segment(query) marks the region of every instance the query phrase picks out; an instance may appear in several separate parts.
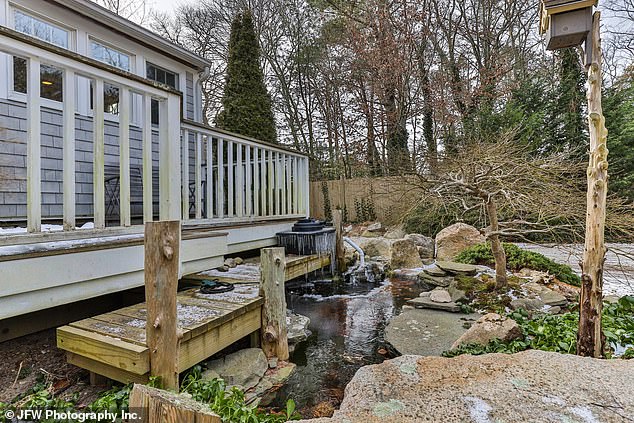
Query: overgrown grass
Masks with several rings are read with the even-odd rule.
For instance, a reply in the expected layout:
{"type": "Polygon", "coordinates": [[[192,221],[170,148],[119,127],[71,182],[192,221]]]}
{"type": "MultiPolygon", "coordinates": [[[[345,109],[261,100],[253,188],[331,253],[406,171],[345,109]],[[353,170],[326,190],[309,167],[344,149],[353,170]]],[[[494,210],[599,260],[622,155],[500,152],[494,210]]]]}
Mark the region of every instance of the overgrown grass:
{"type": "MultiPolygon", "coordinates": [[[[541,254],[535,252],[524,250],[513,244],[507,243],[503,244],[507,259],[507,268],[512,271],[518,271],[525,267],[534,270],[543,271],[555,276],[559,281],[576,286],[581,286],[581,280],[579,276],[573,272],[570,266],[559,264],[541,254]]],[[[456,261],[468,264],[476,264],[492,266],[495,264],[494,258],[489,244],[478,244],[463,251],[456,257],[456,261]]]]}
{"type": "MultiPolygon", "coordinates": [[[[505,342],[495,339],[485,346],[477,344],[468,344],[442,353],[446,357],[453,357],[463,354],[479,355],[489,353],[514,353],[530,349],[564,353],[575,353],[578,324],[578,312],[572,312],[556,315],[545,315],[531,320],[523,309],[507,315],[518,323],[524,335],[524,339],[505,342]]],[[[602,317],[604,333],[608,344],[613,348],[617,346],[630,346],[621,357],[626,358],[634,358],[634,304],[634,297],[627,296],[620,299],[617,303],[604,305],[602,317]]]]}
{"type": "MultiPolygon", "coordinates": [[[[233,423],[280,423],[300,419],[300,415],[295,412],[295,404],[293,400],[288,400],[286,410],[278,414],[270,414],[260,410],[255,406],[246,404],[244,392],[234,388],[227,392],[225,382],[221,379],[201,380],[201,366],[195,366],[184,379],[181,388],[181,392],[189,394],[196,400],[209,405],[210,409],[221,417],[224,422],[233,423]]],[[[73,394],[69,401],[53,396],[51,386],[41,377],[33,387],[23,394],[15,398],[9,403],[0,402],[0,423],[10,422],[5,416],[6,410],[35,409],[56,410],[62,412],[74,412],[79,411],[77,407],[78,393],[73,394]]],[[[129,400],[132,384],[117,386],[100,394],[99,398],[81,411],[98,413],[106,411],[120,415],[129,409],[129,400]]],[[[149,385],[155,387],[158,383],[157,379],[151,379],[149,385]]],[[[57,422],[57,420],[41,420],[45,422],[57,422]]],[[[96,421],[84,420],[88,423],[97,423],[96,421]]],[[[64,420],[65,423],[73,423],[69,420],[64,420]]]]}

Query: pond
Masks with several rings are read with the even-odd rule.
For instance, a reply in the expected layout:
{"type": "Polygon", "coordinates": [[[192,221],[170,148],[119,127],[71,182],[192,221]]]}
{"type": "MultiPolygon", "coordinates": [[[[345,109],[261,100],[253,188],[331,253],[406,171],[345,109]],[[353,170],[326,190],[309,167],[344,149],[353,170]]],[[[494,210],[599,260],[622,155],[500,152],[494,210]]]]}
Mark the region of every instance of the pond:
{"type": "Polygon", "coordinates": [[[319,416],[322,410],[338,406],[342,400],[344,388],[359,368],[365,365],[379,363],[393,356],[384,340],[384,329],[391,317],[400,313],[406,301],[418,296],[422,290],[415,282],[391,279],[379,283],[365,282],[335,282],[331,280],[321,280],[289,285],[287,289],[287,307],[294,312],[309,317],[312,335],[304,342],[299,344],[291,355],[290,361],[297,364],[296,371],[278,393],[274,406],[283,407],[288,397],[296,401],[299,412],[306,418],[319,416]]]}

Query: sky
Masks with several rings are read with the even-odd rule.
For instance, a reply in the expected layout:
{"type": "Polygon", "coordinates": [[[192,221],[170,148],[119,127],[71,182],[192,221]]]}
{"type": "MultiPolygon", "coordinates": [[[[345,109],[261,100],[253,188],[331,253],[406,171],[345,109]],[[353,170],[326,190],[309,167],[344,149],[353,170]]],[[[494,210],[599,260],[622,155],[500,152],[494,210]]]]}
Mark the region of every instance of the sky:
{"type": "Polygon", "coordinates": [[[179,5],[189,3],[193,0],[147,0],[147,4],[152,8],[164,12],[171,12],[175,10],[179,5]]]}

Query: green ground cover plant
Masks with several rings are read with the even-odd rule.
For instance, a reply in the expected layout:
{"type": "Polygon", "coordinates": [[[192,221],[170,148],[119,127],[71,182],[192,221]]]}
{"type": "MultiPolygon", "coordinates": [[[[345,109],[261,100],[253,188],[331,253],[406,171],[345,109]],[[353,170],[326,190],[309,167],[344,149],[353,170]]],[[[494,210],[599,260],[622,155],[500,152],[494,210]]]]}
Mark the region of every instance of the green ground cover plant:
{"type": "MultiPolygon", "coordinates": [[[[543,271],[555,276],[559,281],[576,286],[580,286],[581,280],[579,276],[573,272],[570,266],[559,264],[541,254],[535,252],[524,250],[513,244],[507,243],[503,244],[507,259],[507,266],[510,271],[518,271],[525,267],[534,270],[543,271]]],[[[462,251],[456,258],[457,262],[468,264],[474,264],[494,266],[494,258],[489,244],[479,244],[462,251]]]]}

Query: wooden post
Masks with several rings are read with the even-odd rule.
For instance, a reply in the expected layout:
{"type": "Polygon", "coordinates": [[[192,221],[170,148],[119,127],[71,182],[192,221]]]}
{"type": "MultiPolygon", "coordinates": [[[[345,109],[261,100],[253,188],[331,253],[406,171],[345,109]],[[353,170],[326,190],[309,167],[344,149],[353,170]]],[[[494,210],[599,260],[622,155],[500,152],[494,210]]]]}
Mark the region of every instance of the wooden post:
{"type": "Polygon", "coordinates": [[[221,423],[221,418],[213,412],[207,405],[181,395],[139,384],[135,384],[130,394],[129,405],[129,412],[137,414],[137,419],[133,421],[140,423],[177,423],[184,422],[207,423],[221,423]]]}
{"type": "Polygon", "coordinates": [[[588,113],[590,141],[590,155],[587,176],[587,205],[585,246],[582,267],[582,279],[579,327],[577,339],[577,355],[600,358],[604,353],[604,338],[601,326],[603,270],[606,250],[604,242],[604,231],[606,215],[606,206],[608,175],[607,146],[607,131],[601,105],[602,59],[600,32],[600,12],[595,12],[593,19],[592,40],[592,62],[588,69],[588,113]]]}
{"type": "Polygon", "coordinates": [[[178,280],[180,236],[180,221],[162,221],[145,223],[145,284],[147,311],[146,336],[148,346],[150,353],[150,375],[160,377],[163,388],[178,391],[178,353],[180,341],[179,331],[177,325],[177,303],[176,299],[178,280]]]}
{"type": "Polygon", "coordinates": [[[280,247],[266,248],[261,250],[261,273],[260,296],[264,297],[264,304],[262,312],[262,349],[268,358],[276,357],[280,360],[288,360],[289,355],[286,320],[285,275],[285,269],[286,265],[284,248],[280,247]]]}
{"type": "Polygon", "coordinates": [[[345,259],[345,251],[343,243],[343,211],[338,209],[332,211],[333,221],[333,225],[336,231],[336,266],[337,270],[341,273],[345,272],[346,268],[345,259]]]}

